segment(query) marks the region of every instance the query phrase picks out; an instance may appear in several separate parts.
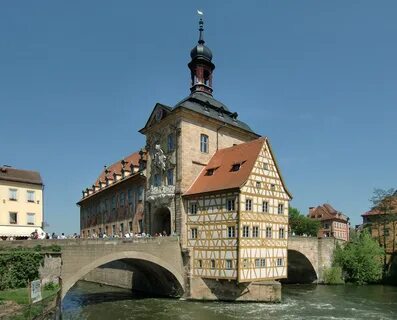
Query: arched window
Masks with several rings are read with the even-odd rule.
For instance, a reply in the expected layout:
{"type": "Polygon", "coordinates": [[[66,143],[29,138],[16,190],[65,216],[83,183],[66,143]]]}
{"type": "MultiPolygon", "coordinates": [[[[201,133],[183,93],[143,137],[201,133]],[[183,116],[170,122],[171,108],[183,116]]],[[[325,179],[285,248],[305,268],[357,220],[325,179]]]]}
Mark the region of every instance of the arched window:
{"type": "Polygon", "coordinates": [[[204,153],[208,153],[209,151],[209,137],[206,135],[205,134],[201,134],[200,139],[200,151],[204,153]]]}

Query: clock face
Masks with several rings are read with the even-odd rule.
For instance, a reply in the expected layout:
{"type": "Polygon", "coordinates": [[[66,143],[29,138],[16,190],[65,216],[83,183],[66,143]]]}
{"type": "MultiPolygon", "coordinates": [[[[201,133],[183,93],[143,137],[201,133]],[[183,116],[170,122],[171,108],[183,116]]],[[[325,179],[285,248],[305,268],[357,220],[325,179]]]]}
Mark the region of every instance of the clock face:
{"type": "Polygon", "coordinates": [[[162,109],[158,109],[156,113],[156,121],[160,121],[161,120],[163,115],[163,111],[162,109]]]}

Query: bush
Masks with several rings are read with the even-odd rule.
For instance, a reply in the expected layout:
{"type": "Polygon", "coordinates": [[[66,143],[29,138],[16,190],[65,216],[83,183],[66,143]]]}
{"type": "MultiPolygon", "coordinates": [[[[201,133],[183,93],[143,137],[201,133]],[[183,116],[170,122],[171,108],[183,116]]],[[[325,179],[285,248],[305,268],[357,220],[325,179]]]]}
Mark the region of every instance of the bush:
{"type": "Polygon", "coordinates": [[[333,266],[335,267],[327,268],[324,271],[324,284],[336,285],[339,284],[344,284],[344,282],[342,274],[342,268],[339,266],[333,266]]]}
{"type": "Polygon", "coordinates": [[[53,282],[49,282],[44,285],[44,290],[51,291],[53,291],[57,289],[58,287],[58,285],[53,282]]]}
{"type": "Polygon", "coordinates": [[[372,239],[367,230],[365,230],[359,234],[354,236],[344,247],[337,245],[334,254],[334,266],[339,266],[342,268],[346,281],[361,284],[378,282],[381,280],[383,271],[383,264],[384,250],[381,248],[376,240],[372,239]]]}

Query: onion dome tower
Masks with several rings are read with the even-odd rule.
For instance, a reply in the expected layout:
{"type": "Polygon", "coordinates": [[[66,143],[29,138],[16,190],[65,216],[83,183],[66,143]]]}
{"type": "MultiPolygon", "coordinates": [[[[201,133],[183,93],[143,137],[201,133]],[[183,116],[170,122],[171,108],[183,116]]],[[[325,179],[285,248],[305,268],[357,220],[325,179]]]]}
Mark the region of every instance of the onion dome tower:
{"type": "Polygon", "coordinates": [[[205,45],[204,36],[204,23],[202,18],[200,18],[199,23],[199,37],[198,44],[192,49],[190,54],[191,58],[191,61],[188,66],[191,72],[191,93],[200,92],[208,94],[212,96],[213,89],[212,88],[212,74],[215,66],[212,62],[212,53],[210,49],[205,45]]]}

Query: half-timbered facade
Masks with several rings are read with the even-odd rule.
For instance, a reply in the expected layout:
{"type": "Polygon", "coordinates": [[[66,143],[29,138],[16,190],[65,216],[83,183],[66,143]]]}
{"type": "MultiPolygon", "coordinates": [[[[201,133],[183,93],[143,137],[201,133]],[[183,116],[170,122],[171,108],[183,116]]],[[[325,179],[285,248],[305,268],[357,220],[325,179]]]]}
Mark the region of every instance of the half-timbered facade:
{"type": "Polygon", "coordinates": [[[285,186],[274,158],[268,140],[263,137],[255,140],[217,151],[213,157],[190,188],[184,195],[185,203],[188,213],[188,226],[187,230],[188,246],[193,252],[193,275],[206,278],[237,280],[239,282],[249,282],[261,280],[279,279],[287,277],[287,252],[288,204],[291,197],[285,186]]]}

